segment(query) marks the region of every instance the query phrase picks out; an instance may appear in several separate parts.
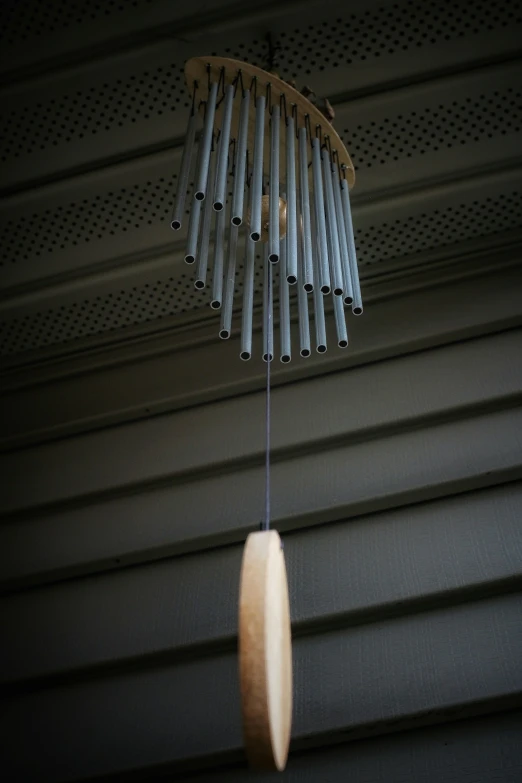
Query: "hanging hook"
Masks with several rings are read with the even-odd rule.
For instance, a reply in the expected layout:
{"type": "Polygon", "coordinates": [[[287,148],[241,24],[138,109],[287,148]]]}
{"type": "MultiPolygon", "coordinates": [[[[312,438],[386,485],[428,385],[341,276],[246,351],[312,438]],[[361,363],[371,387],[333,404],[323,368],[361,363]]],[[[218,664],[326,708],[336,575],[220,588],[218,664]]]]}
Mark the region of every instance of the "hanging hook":
{"type": "Polygon", "coordinates": [[[277,65],[277,56],[280,50],[280,46],[275,43],[273,39],[272,35],[269,31],[266,36],[266,39],[268,47],[268,66],[267,70],[275,75],[278,75],[276,71],[277,65]]]}

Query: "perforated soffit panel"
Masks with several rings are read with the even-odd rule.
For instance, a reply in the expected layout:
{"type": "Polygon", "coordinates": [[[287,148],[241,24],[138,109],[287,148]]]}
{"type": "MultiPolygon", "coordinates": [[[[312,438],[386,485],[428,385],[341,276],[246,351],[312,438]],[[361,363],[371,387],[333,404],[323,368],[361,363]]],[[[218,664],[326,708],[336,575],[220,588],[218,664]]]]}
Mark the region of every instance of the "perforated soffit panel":
{"type": "MultiPolygon", "coordinates": [[[[518,235],[522,214],[519,165],[522,69],[515,55],[521,31],[520,5],[514,2],[431,2],[411,0],[404,2],[373,2],[360,11],[355,3],[308,3],[300,13],[280,14],[268,21],[235,25],[213,37],[203,33],[193,41],[162,41],[55,71],[39,80],[28,79],[4,90],[2,177],[6,193],[0,212],[0,256],[3,299],[0,303],[0,351],[4,356],[28,358],[48,349],[72,351],[86,342],[163,324],[171,326],[191,314],[209,317],[205,297],[194,291],[190,272],[181,262],[181,244],[168,228],[187,107],[182,76],[183,63],[190,55],[211,52],[265,64],[267,28],[281,45],[278,67],[282,74],[329,96],[336,106],[336,125],[351,150],[358,176],[354,205],[357,244],[363,279],[407,258],[420,265],[425,251],[446,247],[449,256],[475,237],[493,245],[518,235]]],[[[62,2],[32,4],[43,50],[46,38],[57,33],[55,17],[62,2]]],[[[117,34],[121,10],[109,3],[103,35],[117,34]]],[[[14,42],[25,35],[16,12],[6,34],[14,42]]],[[[82,25],[85,4],[77,3],[78,14],[67,17],[71,29],[82,25]]],[[[137,14],[160,5],[143,0],[131,4],[137,14]]],[[[236,293],[241,294],[241,268],[236,293]]]]}

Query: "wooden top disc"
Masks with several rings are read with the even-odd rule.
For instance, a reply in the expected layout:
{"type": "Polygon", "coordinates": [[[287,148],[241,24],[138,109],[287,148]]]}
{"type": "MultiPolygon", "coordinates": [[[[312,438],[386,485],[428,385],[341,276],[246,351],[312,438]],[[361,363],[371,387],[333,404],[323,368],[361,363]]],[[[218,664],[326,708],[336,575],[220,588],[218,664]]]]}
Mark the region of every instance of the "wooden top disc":
{"type": "MultiPolygon", "coordinates": [[[[297,90],[275,75],[248,63],[221,57],[208,56],[192,58],[185,64],[185,75],[188,92],[192,95],[194,84],[197,83],[196,96],[197,102],[207,100],[209,79],[218,83],[222,80],[223,87],[234,83],[240,71],[244,88],[249,89],[254,78],[256,87],[251,89],[259,95],[265,95],[270,84],[270,100],[273,105],[280,102],[281,96],[285,98],[287,113],[290,117],[294,105],[297,118],[297,127],[304,127],[308,118],[312,134],[321,136],[323,140],[328,139],[332,151],[337,153],[339,164],[346,166],[345,175],[351,189],[355,181],[354,168],[348,152],[335,129],[318,108],[297,90]]],[[[238,90],[234,103],[232,123],[232,138],[236,136],[238,126],[241,90],[238,90]]],[[[249,117],[248,148],[253,151],[255,112],[251,109],[249,117]]],[[[266,170],[269,161],[268,148],[269,137],[268,126],[270,114],[266,111],[265,145],[264,166],[266,170]]],[[[285,162],[284,149],[284,134],[285,124],[281,121],[281,170],[284,171],[285,162]]],[[[216,108],[215,123],[216,130],[220,128],[223,105],[222,100],[216,108]]]]}
{"type": "Polygon", "coordinates": [[[290,739],[292,712],[292,656],[289,602],[285,563],[279,535],[275,530],[250,533],[245,544],[241,575],[239,610],[239,659],[243,728],[246,753],[251,766],[260,769],[285,769],[290,739]]]}

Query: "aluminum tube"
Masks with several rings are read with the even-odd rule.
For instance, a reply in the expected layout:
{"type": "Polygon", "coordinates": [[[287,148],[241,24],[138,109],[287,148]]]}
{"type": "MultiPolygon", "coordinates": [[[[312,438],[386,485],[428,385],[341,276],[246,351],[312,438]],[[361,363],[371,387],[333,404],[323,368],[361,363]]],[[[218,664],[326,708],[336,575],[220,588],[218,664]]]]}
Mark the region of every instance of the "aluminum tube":
{"type": "Polygon", "coordinates": [[[316,333],[316,348],[317,352],[322,353],[326,352],[327,348],[325,319],[324,308],[323,295],[318,284],[315,282],[313,291],[314,307],[315,333],[316,333]]]}
{"type": "Polygon", "coordinates": [[[253,309],[254,274],[255,256],[255,244],[248,236],[246,239],[246,253],[244,283],[243,296],[242,321],[241,343],[240,358],[245,361],[250,360],[252,353],[252,331],[253,309]]]}
{"type": "Polygon", "coordinates": [[[172,230],[178,230],[181,228],[186,200],[186,195],[194,146],[197,120],[196,114],[191,115],[188,121],[178,180],[178,184],[171,223],[172,230]]]}
{"type": "Polygon", "coordinates": [[[190,215],[185,258],[184,259],[187,264],[193,264],[195,261],[197,249],[197,245],[201,212],[201,202],[195,201],[192,206],[190,215]]]}
{"type": "MultiPolygon", "coordinates": [[[[206,287],[206,282],[208,263],[208,256],[212,216],[213,212],[211,198],[205,200],[203,211],[203,218],[201,226],[199,251],[197,257],[197,264],[196,275],[194,285],[197,290],[202,290],[206,287]]],[[[209,192],[212,192],[214,185],[216,172],[215,161],[215,155],[211,154],[209,165],[210,166],[209,179],[209,192]]],[[[193,207],[197,206],[194,202],[193,207]]]]}
{"type": "MultiPolygon", "coordinates": [[[[232,115],[235,87],[231,84],[225,88],[225,96],[224,101],[218,153],[218,158],[213,207],[215,211],[220,211],[224,209],[226,199],[227,173],[230,139],[232,115]]],[[[213,192],[209,188],[209,193],[213,192]]]]}
{"type": "Polygon", "coordinates": [[[267,246],[265,242],[263,255],[264,259],[264,285],[263,308],[263,361],[272,361],[273,357],[273,308],[272,275],[272,266],[268,258],[267,246]]]}
{"type": "Polygon", "coordinates": [[[341,188],[342,200],[349,257],[353,294],[352,312],[356,315],[362,315],[363,309],[357,261],[350,205],[349,192],[349,187],[346,180],[341,180],[341,188]]]}
{"type": "MultiPolygon", "coordinates": [[[[184,259],[187,264],[193,264],[196,258],[202,207],[201,201],[192,200],[190,206],[189,224],[188,228],[185,255],[184,259]]],[[[197,171],[202,153],[201,139],[200,139],[196,161],[196,169],[197,171]]]]}
{"type": "MultiPolygon", "coordinates": [[[[320,353],[324,353],[327,347],[326,336],[326,327],[325,323],[323,295],[320,289],[320,270],[316,263],[314,266],[314,287],[313,291],[314,315],[316,342],[316,350],[320,353]]],[[[317,234],[315,226],[315,215],[312,221],[312,236],[314,240],[313,250],[317,253],[318,249],[317,247],[318,243],[317,234]]]]}
{"type": "Polygon", "coordinates": [[[322,177],[322,171],[319,139],[315,138],[312,141],[312,166],[314,186],[315,222],[317,241],[317,250],[319,258],[319,275],[320,289],[323,294],[328,294],[331,288],[327,242],[324,196],[322,177]]]}
{"type": "Polygon", "coordinates": [[[290,314],[290,304],[289,285],[287,281],[287,242],[285,238],[280,242],[280,274],[279,278],[280,288],[279,294],[280,316],[280,342],[281,352],[280,359],[282,363],[288,363],[291,359],[291,337],[290,314]]]}
{"type": "Polygon", "coordinates": [[[216,104],[217,88],[217,83],[211,83],[205,114],[204,127],[200,143],[201,151],[195,190],[195,199],[201,201],[205,198],[207,183],[214,122],[216,104]]]}
{"type": "Polygon", "coordinates": [[[225,277],[225,286],[221,319],[221,329],[219,335],[222,339],[229,339],[231,331],[233,302],[235,285],[236,267],[236,261],[238,238],[238,227],[232,224],[229,224],[227,261],[225,277]]]}
{"type": "Polygon", "coordinates": [[[270,162],[269,203],[269,261],[276,264],[279,260],[280,254],[279,219],[279,174],[280,152],[280,110],[279,105],[274,105],[272,109],[271,121],[270,162]]]}
{"type": "Polygon", "coordinates": [[[334,311],[338,343],[338,347],[344,348],[348,346],[348,336],[347,332],[344,308],[342,297],[334,295],[333,298],[334,311]]]}
{"type": "MultiPolygon", "coordinates": [[[[298,299],[299,335],[300,333],[300,355],[304,358],[311,356],[310,332],[308,302],[308,295],[300,281],[297,290],[298,299]]],[[[298,229],[298,277],[301,282],[304,278],[303,265],[304,267],[303,248],[303,232],[301,226],[298,229]]]]}
{"type": "Polygon", "coordinates": [[[299,129],[299,151],[300,185],[301,215],[303,231],[303,270],[302,285],[305,291],[310,292],[313,290],[312,236],[311,227],[308,164],[307,132],[305,127],[299,129]]]}
{"type": "Polygon", "coordinates": [[[323,171],[326,195],[325,202],[330,241],[329,248],[329,254],[331,274],[331,278],[333,286],[333,292],[335,296],[342,296],[343,292],[343,279],[339,243],[338,228],[333,189],[332,178],[332,169],[331,162],[328,150],[323,149],[321,154],[323,165],[323,171]]]}
{"type": "Polygon", "coordinates": [[[261,236],[261,218],[263,175],[264,133],[266,100],[264,96],[257,97],[256,108],[256,114],[254,144],[254,155],[251,194],[250,223],[250,235],[252,240],[256,242],[260,240],[261,236]]]}
{"type": "Polygon", "coordinates": [[[213,282],[211,306],[214,310],[221,308],[223,287],[223,264],[225,231],[225,226],[226,210],[216,213],[214,246],[213,269],[213,282]]]}
{"type": "Polygon", "coordinates": [[[343,276],[343,300],[346,305],[351,305],[353,301],[353,293],[349,260],[348,248],[345,224],[341,199],[341,187],[335,176],[333,179],[333,187],[339,238],[340,244],[341,264],[343,276]]]}
{"type": "Polygon", "coordinates": [[[235,169],[235,176],[233,193],[231,222],[238,227],[242,224],[244,203],[244,194],[246,170],[246,159],[248,135],[250,96],[250,90],[244,90],[240,111],[238,134],[236,146],[235,169]]]}
{"type": "Polygon", "coordinates": [[[288,283],[292,285],[297,283],[298,272],[297,261],[297,208],[296,185],[295,150],[295,127],[293,117],[289,117],[287,121],[286,134],[286,173],[287,203],[286,249],[286,278],[288,283]]]}

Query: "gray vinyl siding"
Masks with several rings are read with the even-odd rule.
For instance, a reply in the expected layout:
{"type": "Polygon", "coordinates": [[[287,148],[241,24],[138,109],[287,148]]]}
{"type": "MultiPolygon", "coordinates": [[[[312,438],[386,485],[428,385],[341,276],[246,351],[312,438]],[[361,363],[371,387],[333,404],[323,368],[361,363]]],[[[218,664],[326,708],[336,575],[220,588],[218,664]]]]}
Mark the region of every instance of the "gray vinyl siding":
{"type": "MultiPolygon", "coordinates": [[[[317,746],[306,780],[320,779],[323,757],[335,781],[368,761],[361,738],[517,708],[522,693],[522,411],[522,330],[514,328],[278,387],[274,395],[274,524],[283,532],[289,577],[294,640],[295,698],[291,774],[298,777],[307,747],[317,746]]],[[[243,779],[236,654],[238,579],[243,539],[256,525],[262,498],[262,433],[254,412],[262,406],[262,393],[255,393],[22,449],[4,457],[4,507],[10,511],[0,531],[4,588],[0,617],[4,635],[0,666],[7,707],[3,729],[8,763],[15,779],[64,781],[188,770],[230,764],[231,779],[243,779]],[[24,754],[27,743],[46,751],[24,754]]],[[[439,736],[456,736],[462,765],[474,733],[465,722],[420,733],[432,754],[439,736]]],[[[400,765],[402,736],[371,740],[400,765]]],[[[491,734],[476,779],[486,782],[498,760],[486,751],[494,742],[491,734]]],[[[511,746],[510,763],[522,770],[522,759],[511,746]]],[[[506,732],[518,718],[505,714],[506,732]]],[[[509,769],[500,781],[515,779],[509,769]]]]}

